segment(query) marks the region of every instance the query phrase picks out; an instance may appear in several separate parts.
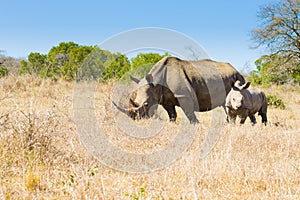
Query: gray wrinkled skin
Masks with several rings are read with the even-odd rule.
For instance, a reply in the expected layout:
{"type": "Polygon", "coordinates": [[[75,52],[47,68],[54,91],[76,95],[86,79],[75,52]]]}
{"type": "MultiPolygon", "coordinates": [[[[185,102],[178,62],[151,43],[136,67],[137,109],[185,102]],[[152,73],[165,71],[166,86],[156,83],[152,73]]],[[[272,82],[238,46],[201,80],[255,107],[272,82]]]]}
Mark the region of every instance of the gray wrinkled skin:
{"type": "Polygon", "coordinates": [[[266,126],[267,120],[267,109],[268,103],[265,94],[260,89],[250,86],[250,82],[244,83],[246,84],[241,84],[240,81],[236,81],[234,85],[229,93],[226,98],[226,105],[225,103],[227,114],[227,120],[232,123],[235,123],[237,115],[241,119],[240,124],[244,123],[248,116],[254,125],[256,122],[255,114],[257,113],[262,116],[262,121],[266,126]]]}
{"type": "Polygon", "coordinates": [[[235,81],[239,80],[244,83],[244,77],[233,67],[228,63],[218,62],[207,59],[195,61],[190,61],[182,60],[176,57],[167,56],[154,65],[147,76],[140,81],[135,78],[131,79],[137,83],[137,87],[135,91],[131,93],[128,108],[119,108],[119,110],[124,111],[132,118],[135,119],[151,117],[151,112],[148,111],[160,103],[167,112],[171,121],[175,121],[177,117],[175,106],[180,106],[191,123],[199,123],[194,113],[196,111],[205,112],[220,106],[224,106],[226,97],[235,81]]]}

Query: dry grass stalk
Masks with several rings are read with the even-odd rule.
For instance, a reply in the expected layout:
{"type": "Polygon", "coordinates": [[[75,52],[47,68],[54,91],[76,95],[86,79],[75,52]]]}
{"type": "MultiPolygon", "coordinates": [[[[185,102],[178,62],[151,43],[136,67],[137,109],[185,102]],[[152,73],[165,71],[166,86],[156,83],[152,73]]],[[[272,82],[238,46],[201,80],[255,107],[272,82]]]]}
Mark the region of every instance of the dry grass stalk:
{"type": "MultiPolygon", "coordinates": [[[[199,159],[199,154],[203,140],[209,128],[211,113],[202,113],[198,115],[201,122],[195,140],[184,156],[168,167],[152,173],[140,174],[132,174],[118,171],[101,165],[82,145],[76,132],[76,127],[71,115],[72,103],[72,91],[74,83],[62,81],[54,82],[29,76],[21,77],[10,76],[0,80],[0,176],[0,199],[174,199],[300,199],[300,193],[300,103],[300,88],[282,87],[262,88],[266,93],[277,95],[282,98],[287,106],[285,110],[270,109],[268,114],[270,123],[265,127],[259,124],[252,126],[249,122],[242,126],[227,125],[222,130],[222,137],[209,155],[204,159],[199,159]],[[8,94],[10,98],[3,98],[8,94]]],[[[107,97],[113,87],[113,83],[99,85],[96,95],[96,115],[107,137],[115,144],[128,151],[143,153],[154,151],[158,148],[164,148],[175,136],[178,125],[167,122],[161,134],[156,135],[148,139],[134,139],[123,133],[115,123],[110,108],[110,103],[107,97]]],[[[141,121],[141,124],[147,124],[147,121],[141,121]]]]}

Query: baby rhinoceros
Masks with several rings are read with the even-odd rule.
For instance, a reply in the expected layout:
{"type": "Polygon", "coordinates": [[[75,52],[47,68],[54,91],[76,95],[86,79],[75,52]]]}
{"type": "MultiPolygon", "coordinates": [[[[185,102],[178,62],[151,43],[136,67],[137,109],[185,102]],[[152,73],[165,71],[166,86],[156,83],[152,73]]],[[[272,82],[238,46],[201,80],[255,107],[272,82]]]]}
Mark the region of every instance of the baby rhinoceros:
{"type": "Polygon", "coordinates": [[[241,120],[239,124],[243,124],[248,116],[253,124],[257,123],[256,122],[255,114],[257,113],[262,116],[262,121],[266,126],[267,120],[267,109],[268,103],[265,94],[260,89],[250,86],[250,82],[246,82],[243,86],[238,79],[228,94],[226,98],[226,105],[225,103],[227,114],[227,120],[230,122],[235,123],[236,118],[238,115],[241,120]]]}

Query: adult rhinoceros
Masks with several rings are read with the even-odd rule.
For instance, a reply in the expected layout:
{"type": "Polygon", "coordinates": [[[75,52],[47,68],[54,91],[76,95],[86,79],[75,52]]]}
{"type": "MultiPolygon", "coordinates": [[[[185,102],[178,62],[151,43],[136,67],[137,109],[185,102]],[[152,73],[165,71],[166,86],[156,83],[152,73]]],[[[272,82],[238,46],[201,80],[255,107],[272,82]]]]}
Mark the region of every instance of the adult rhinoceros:
{"type": "Polygon", "coordinates": [[[171,121],[175,121],[177,116],[175,106],[180,106],[191,123],[197,123],[198,121],[193,111],[208,111],[222,105],[224,106],[226,97],[235,81],[240,80],[243,84],[245,81],[243,77],[233,66],[228,63],[218,62],[207,59],[195,61],[190,61],[182,60],[176,57],[166,56],[153,66],[148,75],[140,81],[132,77],[133,80],[138,83],[137,88],[131,93],[128,108],[123,108],[117,105],[118,109],[124,112],[134,119],[149,117],[149,111],[152,106],[159,104],[167,111],[171,121]]]}

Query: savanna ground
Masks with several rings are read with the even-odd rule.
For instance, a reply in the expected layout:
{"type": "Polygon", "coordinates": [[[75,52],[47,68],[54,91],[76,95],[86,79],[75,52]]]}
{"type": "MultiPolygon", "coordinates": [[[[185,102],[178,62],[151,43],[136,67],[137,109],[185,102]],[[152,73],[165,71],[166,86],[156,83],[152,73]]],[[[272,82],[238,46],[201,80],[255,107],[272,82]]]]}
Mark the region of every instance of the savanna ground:
{"type": "MultiPolygon", "coordinates": [[[[269,122],[266,127],[259,123],[253,127],[247,119],[245,126],[233,125],[225,125],[221,132],[222,136],[208,156],[203,159],[199,158],[202,142],[210,126],[211,112],[198,114],[200,123],[193,143],[184,155],[173,164],[163,169],[149,173],[131,173],[121,172],[102,165],[87,151],[80,141],[72,114],[73,92],[74,82],[59,81],[54,82],[29,76],[19,77],[10,76],[0,79],[0,194],[0,199],[300,199],[300,88],[288,86],[264,88],[265,93],[276,95],[284,100],[286,106],[285,110],[269,108],[268,116],[269,122]]],[[[97,118],[108,138],[118,146],[128,151],[143,153],[154,151],[158,148],[162,148],[175,137],[179,125],[167,122],[161,133],[149,139],[135,139],[123,134],[114,121],[108,96],[113,88],[113,83],[98,85],[95,105],[97,118]]],[[[141,120],[141,124],[149,122],[141,120]]]]}

